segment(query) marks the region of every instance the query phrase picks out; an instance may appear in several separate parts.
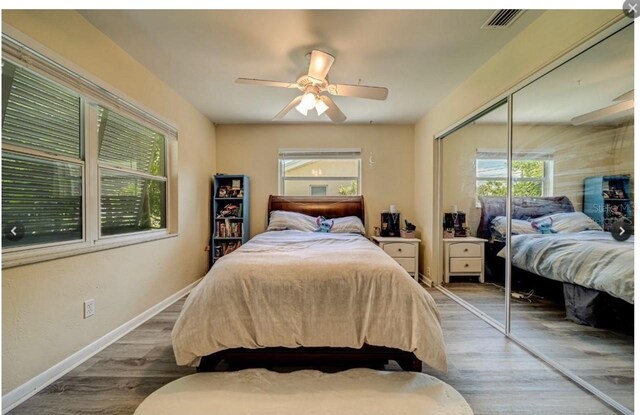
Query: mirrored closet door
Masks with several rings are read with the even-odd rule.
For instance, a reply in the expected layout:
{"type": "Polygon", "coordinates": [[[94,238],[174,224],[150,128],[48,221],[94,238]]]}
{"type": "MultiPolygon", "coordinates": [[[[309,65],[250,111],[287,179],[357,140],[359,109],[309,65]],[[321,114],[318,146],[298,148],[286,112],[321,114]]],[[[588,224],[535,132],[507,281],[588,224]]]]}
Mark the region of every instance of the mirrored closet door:
{"type": "MultiPolygon", "coordinates": [[[[489,214],[483,206],[505,210],[508,178],[507,149],[507,105],[504,101],[448,136],[441,143],[441,202],[443,213],[443,252],[444,286],[500,324],[505,320],[505,262],[491,253],[500,251],[504,246],[504,236],[498,241],[493,240],[489,214]]],[[[506,217],[502,224],[506,232],[506,217]]]]}
{"type": "Polygon", "coordinates": [[[633,23],[625,27],[620,23],[618,29],[565,62],[501,98],[487,110],[458,124],[439,137],[441,246],[442,280],[445,293],[623,413],[633,412],[634,361],[634,225],[634,62],[633,23]]]}
{"type": "Polygon", "coordinates": [[[634,285],[632,219],[634,168],[633,69],[633,27],[629,26],[596,45],[517,92],[513,96],[511,264],[511,333],[628,408],[633,408],[634,367],[633,304],[634,285]]]}

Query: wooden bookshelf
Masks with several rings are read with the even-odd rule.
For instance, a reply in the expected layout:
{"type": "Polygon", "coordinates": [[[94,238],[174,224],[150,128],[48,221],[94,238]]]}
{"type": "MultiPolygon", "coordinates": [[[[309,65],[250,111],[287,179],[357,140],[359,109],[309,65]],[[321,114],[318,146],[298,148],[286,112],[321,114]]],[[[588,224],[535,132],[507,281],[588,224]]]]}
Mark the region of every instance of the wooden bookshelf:
{"type": "Polygon", "coordinates": [[[232,252],[240,246],[249,240],[249,177],[244,175],[216,175],[212,177],[211,240],[210,263],[211,267],[221,257],[232,252]]]}

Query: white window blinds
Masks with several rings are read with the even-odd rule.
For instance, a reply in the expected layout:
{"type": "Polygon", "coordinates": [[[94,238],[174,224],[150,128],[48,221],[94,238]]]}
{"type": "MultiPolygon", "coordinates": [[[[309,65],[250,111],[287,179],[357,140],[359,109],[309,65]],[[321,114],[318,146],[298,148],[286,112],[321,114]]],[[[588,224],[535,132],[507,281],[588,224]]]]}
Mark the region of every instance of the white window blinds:
{"type": "Polygon", "coordinates": [[[40,253],[55,256],[67,253],[93,250],[105,245],[156,238],[168,233],[167,204],[168,198],[170,169],[168,151],[175,151],[175,144],[169,140],[178,136],[175,127],[129,103],[84,77],[67,69],[3,34],[2,87],[2,232],[3,252],[11,263],[18,264],[38,258],[40,253]]]}
{"type": "Polygon", "coordinates": [[[48,243],[82,239],[82,210],[83,162],[81,152],[81,121],[80,98],[44,79],[8,62],[3,62],[2,114],[2,137],[3,141],[2,162],[2,199],[3,247],[48,243]],[[12,233],[13,228],[24,235],[14,240],[12,233]]]}
{"type": "Polygon", "coordinates": [[[99,160],[101,184],[100,189],[100,215],[102,236],[166,228],[165,140],[164,136],[112,111],[99,107],[98,112],[98,120],[99,160]]]}
{"type": "Polygon", "coordinates": [[[279,149],[279,158],[282,159],[352,159],[361,157],[361,149],[351,148],[347,148],[343,149],[279,149]]]}
{"type": "Polygon", "coordinates": [[[79,97],[40,77],[8,62],[4,62],[2,70],[3,78],[3,126],[2,138],[5,142],[42,151],[79,158],[80,154],[80,101],[79,97]]]}

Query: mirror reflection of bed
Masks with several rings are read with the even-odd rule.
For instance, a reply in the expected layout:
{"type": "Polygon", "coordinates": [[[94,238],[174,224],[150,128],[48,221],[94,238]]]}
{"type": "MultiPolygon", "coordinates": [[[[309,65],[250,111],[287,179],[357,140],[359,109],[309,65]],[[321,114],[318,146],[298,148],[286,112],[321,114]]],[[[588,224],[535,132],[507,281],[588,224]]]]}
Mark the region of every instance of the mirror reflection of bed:
{"type": "MultiPolygon", "coordinates": [[[[512,207],[512,223],[511,322],[513,334],[555,359],[570,366],[572,370],[612,396],[622,398],[633,389],[633,311],[634,279],[633,236],[625,241],[618,241],[598,222],[576,208],[567,196],[545,197],[514,197],[512,207]],[[534,226],[541,223],[552,223],[553,233],[542,234],[534,226]]],[[[506,215],[506,199],[501,197],[480,197],[480,216],[475,235],[488,241],[485,245],[485,282],[481,283],[474,277],[453,277],[446,287],[499,322],[504,322],[506,215]]]]}
{"type": "MultiPolygon", "coordinates": [[[[579,324],[633,333],[633,235],[625,241],[617,241],[596,222],[582,212],[576,212],[568,197],[514,198],[512,216],[512,283],[513,299],[532,303],[541,303],[544,299],[564,307],[567,320],[579,324]],[[540,223],[554,223],[551,234],[542,234],[534,227],[540,223]]],[[[503,198],[481,197],[481,220],[476,234],[489,239],[486,257],[488,281],[499,283],[504,281],[505,257],[505,204],[503,198]]]]}
{"type": "Polygon", "coordinates": [[[441,206],[443,215],[454,207],[465,214],[469,236],[485,239],[484,258],[484,284],[475,276],[451,276],[446,288],[502,325],[505,321],[505,266],[511,264],[510,333],[627,407],[633,409],[634,355],[633,184],[634,180],[633,155],[634,141],[633,96],[633,27],[627,27],[512,95],[511,189],[513,198],[511,205],[507,205],[508,156],[508,122],[507,103],[499,105],[441,140],[442,182],[441,206]],[[628,239],[620,241],[613,238],[614,224],[625,219],[628,239]],[[511,238],[511,259],[507,260],[505,244],[511,238]],[[507,212],[511,209],[511,236],[507,230],[507,212]]]}

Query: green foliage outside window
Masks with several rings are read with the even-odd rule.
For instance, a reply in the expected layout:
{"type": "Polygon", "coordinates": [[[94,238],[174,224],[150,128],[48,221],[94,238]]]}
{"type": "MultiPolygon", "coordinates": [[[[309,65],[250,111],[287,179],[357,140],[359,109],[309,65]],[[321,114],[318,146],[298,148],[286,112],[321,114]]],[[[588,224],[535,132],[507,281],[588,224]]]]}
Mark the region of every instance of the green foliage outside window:
{"type": "Polygon", "coordinates": [[[357,195],[358,190],[357,187],[357,183],[358,182],[354,181],[349,185],[345,186],[343,185],[339,185],[338,190],[339,195],[342,196],[353,196],[357,195]]]}
{"type": "MultiPolygon", "coordinates": [[[[512,173],[514,180],[512,191],[514,196],[523,197],[538,197],[543,196],[544,161],[536,160],[515,160],[511,163],[513,168],[512,173]],[[540,179],[535,181],[525,180],[518,180],[521,179],[540,179]]],[[[478,196],[494,196],[503,197],[507,195],[507,180],[477,180],[477,192],[478,196]]]]}
{"type": "MultiPolygon", "coordinates": [[[[150,227],[155,229],[163,227],[162,220],[164,215],[165,187],[158,182],[151,181],[150,185],[148,189],[149,195],[149,204],[150,216],[149,214],[150,227]]],[[[156,175],[161,175],[161,168],[165,161],[160,159],[163,155],[165,153],[161,147],[162,143],[158,143],[155,147],[151,167],[151,174],[156,175]]]]}

